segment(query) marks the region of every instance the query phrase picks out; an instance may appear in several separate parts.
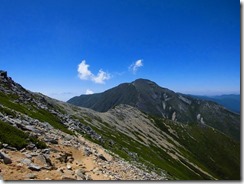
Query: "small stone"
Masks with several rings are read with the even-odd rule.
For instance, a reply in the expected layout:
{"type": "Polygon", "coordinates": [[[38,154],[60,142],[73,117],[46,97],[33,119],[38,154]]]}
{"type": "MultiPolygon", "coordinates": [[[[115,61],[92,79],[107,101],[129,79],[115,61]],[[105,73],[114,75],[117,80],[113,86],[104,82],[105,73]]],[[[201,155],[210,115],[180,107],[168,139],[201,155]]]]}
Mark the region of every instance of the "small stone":
{"type": "Polygon", "coordinates": [[[23,159],[20,161],[20,162],[26,165],[27,165],[31,164],[31,160],[27,158],[23,159]]]}
{"type": "Polygon", "coordinates": [[[64,173],[64,172],[63,168],[58,168],[57,171],[63,173],[64,173]]]}
{"type": "Polygon", "coordinates": [[[50,154],[50,149],[48,147],[47,149],[43,149],[42,152],[44,154],[50,154]]]}
{"type": "Polygon", "coordinates": [[[5,154],[0,152],[0,159],[3,159],[4,164],[11,164],[12,162],[12,160],[5,154]]]}
{"type": "Polygon", "coordinates": [[[77,169],[76,172],[75,172],[77,176],[83,180],[85,180],[85,174],[84,176],[85,173],[86,172],[81,169],[77,169]]]}
{"type": "Polygon", "coordinates": [[[67,165],[66,167],[68,170],[72,170],[72,166],[71,165],[67,165]]]}
{"type": "Polygon", "coordinates": [[[4,158],[4,154],[0,152],[0,159],[3,159],[4,158]]]}
{"type": "Polygon", "coordinates": [[[90,156],[92,153],[89,148],[85,148],[84,151],[84,155],[86,156],[90,156]]]}
{"type": "Polygon", "coordinates": [[[11,164],[12,162],[12,160],[10,158],[6,157],[3,159],[4,164],[11,164]]]}
{"type": "Polygon", "coordinates": [[[22,152],[22,153],[26,151],[26,148],[24,148],[19,151],[22,152]]]}
{"type": "Polygon", "coordinates": [[[114,178],[111,174],[109,177],[112,181],[114,178]]]}
{"type": "Polygon", "coordinates": [[[101,154],[97,156],[99,157],[97,158],[101,158],[99,159],[106,161],[108,160],[101,154]]]}
{"type": "Polygon", "coordinates": [[[40,171],[41,169],[41,167],[35,164],[31,163],[28,168],[29,169],[35,171],[40,171]]]}
{"type": "Polygon", "coordinates": [[[25,153],[26,158],[32,158],[32,155],[25,153]]]}
{"type": "Polygon", "coordinates": [[[9,144],[2,144],[2,145],[5,149],[8,145],[9,144]]]}
{"type": "Polygon", "coordinates": [[[17,149],[16,148],[11,146],[7,146],[6,148],[13,151],[17,151],[17,149]]]}
{"type": "Polygon", "coordinates": [[[26,149],[31,150],[32,150],[37,146],[35,144],[31,143],[27,145],[26,148],[26,149]]]}
{"type": "Polygon", "coordinates": [[[76,177],[74,176],[69,176],[63,175],[61,178],[61,180],[76,180],[76,177]]]}
{"type": "Polygon", "coordinates": [[[92,180],[91,176],[87,174],[86,176],[85,174],[85,180],[92,180]]]}
{"type": "Polygon", "coordinates": [[[36,179],[37,176],[35,174],[31,173],[30,173],[25,176],[29,179],[36,179]]]}

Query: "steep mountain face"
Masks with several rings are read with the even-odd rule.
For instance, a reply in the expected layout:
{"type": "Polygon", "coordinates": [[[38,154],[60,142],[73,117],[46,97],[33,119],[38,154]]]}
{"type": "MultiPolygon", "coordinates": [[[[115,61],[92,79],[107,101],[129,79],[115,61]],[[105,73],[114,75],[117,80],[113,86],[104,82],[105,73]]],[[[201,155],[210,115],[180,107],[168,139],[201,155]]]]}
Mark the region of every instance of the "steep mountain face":
{"type": "Polygon", "coordinates": [[[151,81],[143,79],[139,79],[131,83],[125,83],[99,94],[87,95],[82,95],[78,97],[74,97],[66,102],[83,107],[89,108],[101,112],[105,112],[120,104],[125,104],[133,106],[146,113],[155,116],[162,117],[183,123],[191,123],[198,122],[209,125],[238,140],[240,139],[240,116],[211,101],[196,99],[186,95],[174,92],[168,89],[160,87],[155,83],[151,81]]]}
{"type": "Polygon", "coordinates": [[[225,107],[230,110],[236,113],[240,113],[240,107],[241,103],[240,99],[241,99],[240,95],[230,94],[231,95],[227,95],[211,96],[202,96],[190,95],[193,97],[199,99],[207,100],[212,101],[224,106],[225,107]]]}
{"type": "MultiPolygon", "coordinates": [[[[0,71],[0,178],[9,180],[24,179],[31,179],[44,180],[48,179],[59,180],[88,180],[92,179],[97,180],[196,180],[206,180],[231,179],[240,180],[240,143],[216,129],[201,122],[201,117],[197,123],[183,123],[164,117],[160,117],[143,112],[133,104],[128,105],[124,104],[115,105],[106,112],[98,112],[91,109],[79,107],[50,98],[41,94],[28,91],[8,77],[6,73],[0,71]]],[[[130,85],[123,84],[118,92],[124,90],[129,90],[137,96],[138,91],[134,91],[136,85],[139,91],[146,90],[143,84],[134,84],[142,81],[136,81],[130,85]]],[[[123,94],[117,101],[126,100],[130,95],[123,94]]],[[[178,95],[165,88],[166,95],[178,95]]],[[[142,97],[151,101],[150,94],[142,97]]],[[[148,81],[150,86],[155,84],[148,81]]],[[[137,104],[142,107],[145,103],[137,104]]],[[[133,102],[134,98],[129,101],[133,102]]]]}

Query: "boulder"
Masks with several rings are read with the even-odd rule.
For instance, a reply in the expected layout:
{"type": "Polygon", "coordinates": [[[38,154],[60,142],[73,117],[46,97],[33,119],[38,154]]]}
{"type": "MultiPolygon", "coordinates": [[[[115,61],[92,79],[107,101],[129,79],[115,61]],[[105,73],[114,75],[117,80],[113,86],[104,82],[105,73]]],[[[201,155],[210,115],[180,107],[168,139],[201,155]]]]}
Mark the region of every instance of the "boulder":
{"type": "MultiPolygon", "coordinates": [[[[42,165],[43,166],[47,166],[48,165],[46,160],[45,156],[41,154],[42,155],[39,155],[35,158],[38,164],[42,165]]],[[[35,163],[36,163],[36,162],[35,161],[35,163]]]]}
{"type": "Polygon", "coordinates": [[[0,159],[3,159],[4,164],[11,164],[12,162],[12,160],[5,154],[0,152],[0,159]]]}
{"type": "Polygon", "coordinates": [[[4,164],[11,164],[12,162],[12,160],[10,158],[6,157],[5,156],[3,160],[4,164]]]}
{"type": "Polygon", "coordinates": [[[23,158],[20,162],[26,165],[30,165],[32,161],[30,159],[26,158],[24,160],[23,158]]]}

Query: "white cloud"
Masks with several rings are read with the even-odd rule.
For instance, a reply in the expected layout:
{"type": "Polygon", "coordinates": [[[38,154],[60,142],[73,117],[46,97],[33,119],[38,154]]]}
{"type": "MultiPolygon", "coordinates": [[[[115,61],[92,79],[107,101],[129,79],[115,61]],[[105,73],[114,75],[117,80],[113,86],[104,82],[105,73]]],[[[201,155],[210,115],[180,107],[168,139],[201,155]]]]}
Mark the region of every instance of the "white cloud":
{"type": "Polygon", "coordinates": [[[78,74],[80,79],[83,80],[87,80],[93,75],[89,69],[88,70],[89,66],[90,65],[86,64],[86,62],[84,59],[78,66],[78,74]]]}
{"type": "Polygon", "coordinates": [[[87,89],[85,94],[87,95],[94,94],[94,92],[92,90],[88,89],[87,89]]]}
{"type": "Polygon", "coordinates": [[[90,65],[86,64],[86,62],[84,59],[78,66],[78,75],[81,80],[90,80],[96,83],[103,84],[105,83],[105,80],[109,80],[111,78],[109,73],[105,72],[101,69],[99,71],[97,75],[94,75],[89,69],[88,70],[89,66],[90,65]]]}
{"type": "Polygon", "coordinates": [[[103,84],[105,80],[111,79],[110,78],[110,74],[105,72],[101,69],[100,69],[98,74],[96,75],[98,76],[93,76],[92,79],[95,83],[98,83],[103,84]]]}
{"type": "Polygon", "coordinates": [[[136,73],[138,69],[139,68],[143,66],[142,60],[140,60],[142,59],[138,60],[134,63],[131,64],[129,68],[130,72],[131,70],[133,74],[137,74],[136,73]]]}

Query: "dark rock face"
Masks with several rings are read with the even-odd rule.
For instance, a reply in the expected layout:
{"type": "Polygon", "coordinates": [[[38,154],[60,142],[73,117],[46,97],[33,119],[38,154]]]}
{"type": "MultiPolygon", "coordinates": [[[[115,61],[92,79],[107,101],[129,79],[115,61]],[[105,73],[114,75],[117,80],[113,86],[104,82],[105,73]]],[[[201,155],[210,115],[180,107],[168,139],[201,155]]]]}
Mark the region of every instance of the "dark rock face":
{"type": "Polygon", "coordinates": [[[0,70],[0,77],[7,78],[7,71],[0,70]]]}

